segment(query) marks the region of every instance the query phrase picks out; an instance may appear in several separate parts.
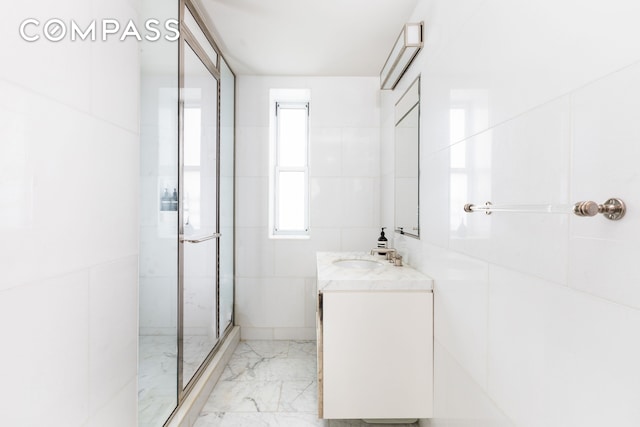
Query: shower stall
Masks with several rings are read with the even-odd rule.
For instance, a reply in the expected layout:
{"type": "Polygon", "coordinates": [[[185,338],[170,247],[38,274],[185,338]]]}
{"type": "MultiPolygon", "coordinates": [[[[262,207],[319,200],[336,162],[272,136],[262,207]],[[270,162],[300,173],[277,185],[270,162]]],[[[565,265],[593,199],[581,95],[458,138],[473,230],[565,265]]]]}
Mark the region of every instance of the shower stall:
{"type": "Polygon", "coordinates": [[[140,203],[139,380],[139,426],[157,427],[164,425],[184,400],[233,326],[234,268],[234,139],[235,77],[190,0],[144,0],[142,17],[162,22],[179,22],[180,39],[161,38],[141,43],[141,160],[140,203]]]}

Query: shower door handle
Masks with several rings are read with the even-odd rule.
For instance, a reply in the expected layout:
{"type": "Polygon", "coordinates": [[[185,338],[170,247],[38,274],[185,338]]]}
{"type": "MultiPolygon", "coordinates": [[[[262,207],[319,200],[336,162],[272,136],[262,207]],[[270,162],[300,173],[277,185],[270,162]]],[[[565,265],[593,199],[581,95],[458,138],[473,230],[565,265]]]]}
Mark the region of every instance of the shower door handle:
{"type": "Polygon", "coordinates": [[[213,234],[197,238],[185,238],[184,235],[180,235],[180,242],[185,243],[199,243],[221,237],[221,233],[213,233],[213,234]]]}

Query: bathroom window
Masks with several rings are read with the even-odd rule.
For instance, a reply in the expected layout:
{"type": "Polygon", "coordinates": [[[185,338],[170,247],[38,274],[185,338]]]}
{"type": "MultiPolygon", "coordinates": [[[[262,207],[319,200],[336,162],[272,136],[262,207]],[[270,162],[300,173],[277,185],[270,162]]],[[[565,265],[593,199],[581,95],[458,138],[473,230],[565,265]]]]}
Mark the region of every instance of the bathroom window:
{"type": "Polygon", "coordinates": [[[308,149],[309,145],[309,102],[291,101],[275,101],[273,105],[271,157],[271,180],[270,221],[272,237],[308,237],[309,233],[308,149]]]}

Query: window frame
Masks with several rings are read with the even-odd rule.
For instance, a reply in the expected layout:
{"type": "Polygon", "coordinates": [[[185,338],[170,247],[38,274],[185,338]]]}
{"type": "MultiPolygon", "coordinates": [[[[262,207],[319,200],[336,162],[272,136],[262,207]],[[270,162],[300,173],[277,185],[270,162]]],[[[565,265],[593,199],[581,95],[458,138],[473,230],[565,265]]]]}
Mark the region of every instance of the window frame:
{"type": "Polygon", "coordinates": [[[273,128],[272,151],[270,173],[272,177],[270,200],[271,207],[270,211],[270,237],[275,238],[308,238],[310,233],[310,218],[309,171],[310,129],[310,101],[277,100],[273,102],[273,128]],[[305,127],[304,166],[284,166],[280,164],[280,154],[282,149],[280,141],[281,126],[279,112],[281,109],[304,109],[306,114],[305,127]],[[280,186],[280,177],[282,172],[302,172],[304,175],[304,229],[281,229],[279,224],[280,186]]]}

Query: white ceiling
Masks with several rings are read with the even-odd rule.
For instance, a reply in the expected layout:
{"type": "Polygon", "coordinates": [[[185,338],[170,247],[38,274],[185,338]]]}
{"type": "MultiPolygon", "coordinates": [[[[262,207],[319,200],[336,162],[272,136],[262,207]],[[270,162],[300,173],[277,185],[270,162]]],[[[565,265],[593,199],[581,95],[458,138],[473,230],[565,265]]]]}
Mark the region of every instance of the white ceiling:
{"type": "Polygon", "coordinates": [[[214,36],[226,59],[236,74],[247,75],[347,76],[377,76],[405,22],[406,23],[419,0],[199,0],[198,3],[206,20],[212,24],[214,36]]]}

